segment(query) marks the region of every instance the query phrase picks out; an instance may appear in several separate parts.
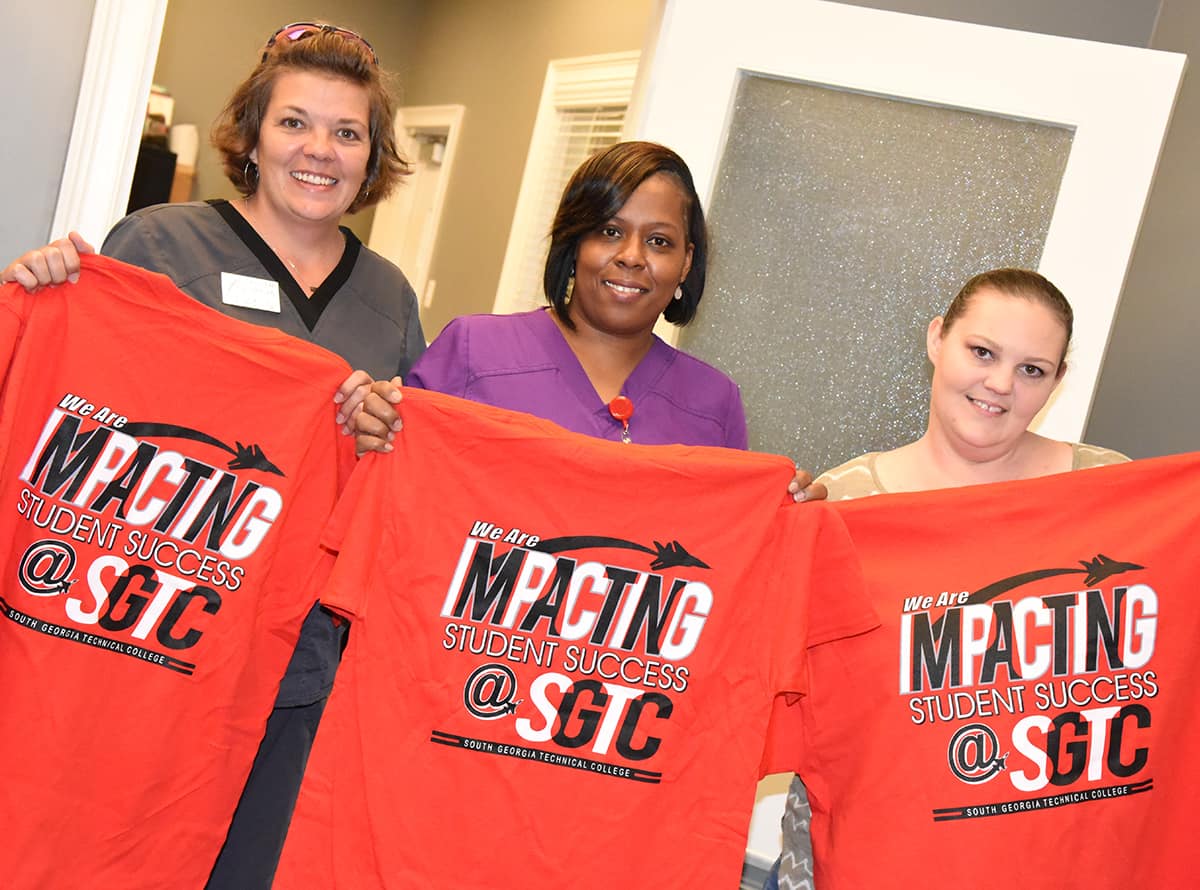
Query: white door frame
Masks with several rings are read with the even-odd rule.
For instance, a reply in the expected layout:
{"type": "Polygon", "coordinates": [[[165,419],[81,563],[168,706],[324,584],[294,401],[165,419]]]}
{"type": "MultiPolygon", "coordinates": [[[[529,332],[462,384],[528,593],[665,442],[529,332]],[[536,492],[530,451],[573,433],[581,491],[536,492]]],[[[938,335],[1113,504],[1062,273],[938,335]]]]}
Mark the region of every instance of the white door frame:
{"type": "MultiPolygon", "coordinates": [[[[448,185],[461,136],[465,107],[460,104],[431,106],[409,106],[397,109],[395,127],[397,144],[408,157],[415,158],[417,147],[413,141],[424,135],[434,135],[445,138],[440,174],[434,194],[431,212],[419,246],[415,267],[402,268],[424,309],[431,305],[435,282],[428,280],[435,251],[437,234],[444,207],[448,185]]],[[[407,218],[411,208],[412,194],[402,182],[394,194],[377,206],[367,246],[390,259],[389,244],[380,239],[392,240],[400,225],[412,223],[407,218]],[[382,220],[386,225],[375,228],[382,220]]]]}
{"type": "Polygon", "coordinates": [[[639,137],[668,143],[687,159],[702,197],[710,198],[739,72],[751,72],[931,104],[1069,126],[1076,131],[1038,269],[1075,300],[1076,344],[1068,358],[1070,368],[1057,395],[1033,427],[1053,438],[1077,440],[1084,429],[1112,322],[1186,59],[1182,55],[896,13],[818,0],[740,0],[736,15],[708,0],[667,0],[634,128],[639,137]]]}
{"type": "Polygon", "coordinates": [[[96,0],[70,140],[51,232],[56,239],[75,229],[97,246],[114,223],[125,215],[168,0],[96,0]]]}

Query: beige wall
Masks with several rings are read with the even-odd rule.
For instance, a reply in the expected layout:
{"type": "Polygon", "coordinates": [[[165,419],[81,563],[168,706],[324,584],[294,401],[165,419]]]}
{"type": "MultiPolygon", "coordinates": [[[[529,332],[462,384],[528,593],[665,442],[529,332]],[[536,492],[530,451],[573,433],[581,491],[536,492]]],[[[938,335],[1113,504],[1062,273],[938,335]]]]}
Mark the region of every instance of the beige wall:
{"type": "MultiPolygon", "coordinates": [[[[423,0],[339,0],[335,3],[311,4],[285,0],[175,0],[169,2],[154,81],[168,89],[176,100],[174,122],[196,123],[202,136],[192,197],[197,200],[238,195],[223,174],[218,154],[207,141],[208,130],[234,88],[252,70],[268,37],[281,25],[295,21],[330,21],[364,34],[377,51],[385,69],[404,75],[404,61],[412,57],[423,0]]],[[[348,219],[348,223],[364,241],[369,231],[371,215],[369,211],[348,219]]]]}
{"type": "Polygon", "coordinates": [[[459,314],[490,311],[494,299],[528,146],[548,62],[553,59],[641,49],[654,0],[523,0],[514,3],[491,0],[439,0],[428,4],[406,89],[407,105],[458,103],[466,107],[462,138],[449,187],[431,275],[437,282],[433,306],[423,312],[426,335],[431,338],[451,319],[459,314]]]}

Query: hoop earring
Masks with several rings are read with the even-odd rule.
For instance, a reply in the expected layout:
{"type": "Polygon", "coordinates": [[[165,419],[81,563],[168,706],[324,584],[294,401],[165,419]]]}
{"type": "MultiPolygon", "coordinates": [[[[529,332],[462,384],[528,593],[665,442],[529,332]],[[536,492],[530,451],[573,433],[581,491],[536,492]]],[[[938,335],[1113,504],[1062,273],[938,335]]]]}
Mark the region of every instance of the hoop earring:
{"type": "Polygon", "coordinates": [[[678,301],[682,299],[683,295],[682,285],[681,284],[676,287],[673,295],[673,299],[678,301]]]}
{"type": "Polygon", "coordinates": [[[257,164],[248,158],[245,164],[243,171],[244,179],[247,185],[253,189],[256,189],[259,182],[259,170],[257,164]],[[250,175],[253,170],[253,176],[250,175]]]}

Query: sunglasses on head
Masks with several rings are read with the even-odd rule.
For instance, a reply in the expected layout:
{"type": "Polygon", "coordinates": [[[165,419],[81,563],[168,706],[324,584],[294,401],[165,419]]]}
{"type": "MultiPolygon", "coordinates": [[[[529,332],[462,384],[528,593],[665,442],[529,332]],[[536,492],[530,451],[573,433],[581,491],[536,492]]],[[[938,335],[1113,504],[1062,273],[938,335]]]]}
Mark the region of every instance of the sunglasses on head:
{"type": "Polygon", "coordinates": [[[340,36],[365,48],[369,54],[372,63],[378,66],[379,61],[376,52],[368,41],[360,35],[353,31],[328,24],[308,22],[296,22],[284,26],[276,31],[266,43],[261,61],[265,61],[271,50],[277,43],[286,42],[296,42],[321,32],[329,32],[340,36]]]}

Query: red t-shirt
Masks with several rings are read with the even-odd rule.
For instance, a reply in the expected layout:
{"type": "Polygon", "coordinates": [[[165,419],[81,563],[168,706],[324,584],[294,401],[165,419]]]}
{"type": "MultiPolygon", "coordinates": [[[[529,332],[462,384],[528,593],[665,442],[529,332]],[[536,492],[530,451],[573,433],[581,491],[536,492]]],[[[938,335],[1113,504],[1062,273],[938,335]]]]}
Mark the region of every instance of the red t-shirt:
{"type": "Polygon", "coordinates": [[[779,457],[702,447],[626,445],[583,437],[536,418],[426,392],[406,389],[402,409],[405,426],[394,455],[364,459],[330,525],[328,544],[341,551],[322,601],[360,614],[313,753],[276,881],[276,888],[412,888],[457,883],[474,888],[734,887],[737,882],[771,698],[778,691],[807,689],[807,648],[878,624],[862,595],[857,566],[839,519],[827,505],[795,506],[784,493],[793,465],[779,457]]]}
{"type": "Polygon", "coordinates": [[[798,768],[812,800],[816,884],[820,889],[910,887],[932,882],[955,887],[1159,888],[1195,886],[1191,818],[1200,802],[1200,697],[1194,679],[1200,666],[1200,548],[1200,454],[1106,467],[1035,480],[921,494],[874,497],[836,504],[855,542],[884,631],[839,646],[836,663],[815,651],[812,695],[791,709],[777,708],[772,725],[774,768],[798,768]]]}
{"type": "Polygon", "coordinates": [[[278,332],[234,321],[190,299],[164,277],[89,255],[78,283],[27,295],[16,285],[0,289],[0,366],[5,368],[0,404],[0,634],[0,757],[7,766],[0,788],[0,883],[6,888],[197,888],[203,886],[226,833],[311,596],[305,582],[320,560],[319,534],[354,454],[333,423],[332,393],[350,372],[343,360],[278,332]]]}

